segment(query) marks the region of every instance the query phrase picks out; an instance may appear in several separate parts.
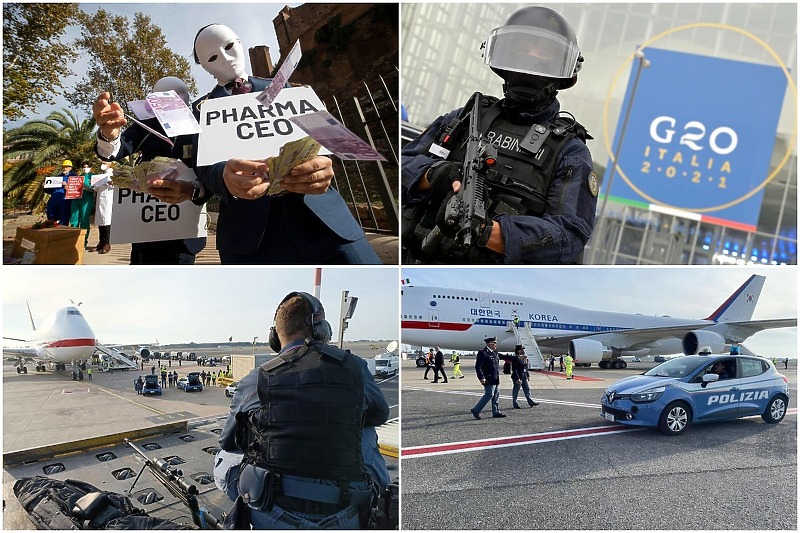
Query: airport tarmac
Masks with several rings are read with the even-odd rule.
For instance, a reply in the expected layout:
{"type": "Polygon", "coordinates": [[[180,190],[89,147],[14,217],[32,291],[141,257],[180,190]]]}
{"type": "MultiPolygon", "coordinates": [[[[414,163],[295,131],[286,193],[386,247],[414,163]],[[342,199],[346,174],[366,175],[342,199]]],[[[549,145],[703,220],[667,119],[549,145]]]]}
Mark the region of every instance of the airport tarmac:
{"type": "MultiPolygon", "coordinates": [[[[483,393],[474,371],[474,359],[462,358],[463,378],[434,384],[423,379],[424,368],[416,368],[413,361],[404,360],[401,365],[402,431],[402,530],[478,529],[483,530],[622,530],[631,529],[696,530],[719,529],[754,530],[797,530],[797,408],[797,368],[779,369],[790,382],[790,413],[777,426],[764,423],[760,417],[693,426],[679,437],[666,437],[654,430],[631,428],[605,421],[599,417],[601,393],[613,382],[653,367],[654,363],[634,363],[624,370],[576,369],[577,380],[566,380],[563,374],[532,372],[531,383],[532,395],[541,405],[515,410],[511,408],[511,380],[507,375],[501,378],[501,408],[508,417],[494,420],[488,405],[478,421],[468,411],[483,393]]],[[[452,364],[446,364],[447,377],[452,376],[452,364]]]]}
{"type": "MultiPolygon", "coordinates": [[[[58,479],[80,479],[103,489],[122,493],[130,487],[133,479],[116,479],[117,473],[129,469],[137,473],[142,464],[123,443],[125,436],[140,445],[149,444],[153,447],[151,458],[178,457],[185,462],[179,468],[199,486],[201,500],[216,515],[230,507],[230,502],[209,480],[219,432],[225,423],[231,399],[225,396],[223,387],[207,387],[201,392],[187,393],[175,387],[165,389],[162,396],[139,396],[133,390],[133,381],[145,371],[94,372],[92,381],[72,382],[70,372],[17,374],[10,363],[3,364],[3,497],[6,507],[3,516],[3,529],[32,529],[32,525],[13,494],[13,484],[18,478],[45,474],[58,479]]],[[[380,444],[392,479],[399,478],[399,377],[377,382],[390,406],[390,421],[378,430],[380,444]]],[[[166,497],[162,500],[133,503],[152,515],[171,519],[188,516],[184,508],[149,473],[145,473],[137,483],[134,495],[146,498],[147,491],[154,489],[166,497]]],[[[199,367],[193,362],[183,361],[180,367],[174,360],[171,368],[184,377],[189,371],[217,370],[221,367],[199,367]]]]}

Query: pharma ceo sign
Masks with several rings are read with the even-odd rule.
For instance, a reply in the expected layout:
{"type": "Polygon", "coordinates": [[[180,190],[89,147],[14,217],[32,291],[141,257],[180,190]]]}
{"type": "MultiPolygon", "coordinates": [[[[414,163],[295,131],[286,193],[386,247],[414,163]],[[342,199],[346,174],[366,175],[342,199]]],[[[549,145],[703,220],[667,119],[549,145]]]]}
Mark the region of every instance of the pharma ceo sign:
{"type": "MultiPolygon", "coordinates": [[[[768,179],[770,162],[787,81],[782,68],[651,48],[646,48],[645,53],[652,66],[642,70],[619,159],[618,171],[623,179],[614,179],[611,195],[619,199],[648,204],[655,204],[700,213],[703,219],[752,231],[757,224],[763,191],[751,194],[768,179]]],[[[634,63],[619,121],[624,119],[638,63],[634,63]]],[[[618,140],[615,136],[612,147],[616,148],[618,140]]]]}

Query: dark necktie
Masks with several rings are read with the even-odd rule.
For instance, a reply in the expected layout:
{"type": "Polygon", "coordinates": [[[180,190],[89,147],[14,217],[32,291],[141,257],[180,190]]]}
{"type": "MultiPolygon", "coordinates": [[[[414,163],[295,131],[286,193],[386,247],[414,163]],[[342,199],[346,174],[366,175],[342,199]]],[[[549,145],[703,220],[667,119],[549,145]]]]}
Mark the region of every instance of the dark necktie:
{"type": "Polygon", "coordinates": [[[248,85],[247,80],[242,79],[238,79],[233,82],[226,85],[226,88],[229,88],[232,92],[233,95],[245,94],[251,92],[252,88],[248,85]]]}

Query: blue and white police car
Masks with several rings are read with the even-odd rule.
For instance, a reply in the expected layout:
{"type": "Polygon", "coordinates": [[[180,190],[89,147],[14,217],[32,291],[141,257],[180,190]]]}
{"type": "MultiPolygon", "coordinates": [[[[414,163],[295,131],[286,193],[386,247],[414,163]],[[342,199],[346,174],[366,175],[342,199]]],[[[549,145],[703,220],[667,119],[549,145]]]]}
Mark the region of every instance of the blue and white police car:
{"type": "Polygon", "coordinates": [[[778,423],[785,417],[789,404],[788,381],[768,360],[753,356],[735,355],[703,356],[682,356],[666,361],[643,374],[626,378],[608,387],[601,398],[601,416],[607,420],[635,426],[657,427],[665,435],[679,435],[691,424],[739,418],[760,414],[766,423],[778,423]]]}

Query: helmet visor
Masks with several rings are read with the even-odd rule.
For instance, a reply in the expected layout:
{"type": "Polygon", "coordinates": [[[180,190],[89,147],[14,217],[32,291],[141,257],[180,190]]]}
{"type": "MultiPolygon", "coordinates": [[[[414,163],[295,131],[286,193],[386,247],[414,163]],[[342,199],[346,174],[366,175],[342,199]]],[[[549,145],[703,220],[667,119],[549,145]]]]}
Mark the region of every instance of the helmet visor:
{"type": "Polygon", "coordinates": [[[493,30],[488,39],[483,62],[492,68],[551,78],[572,78],[574,74],[580,51],[576,43],[570,41],[560,34],[545,29],[526,26],[504,26],[493,30]]]}

